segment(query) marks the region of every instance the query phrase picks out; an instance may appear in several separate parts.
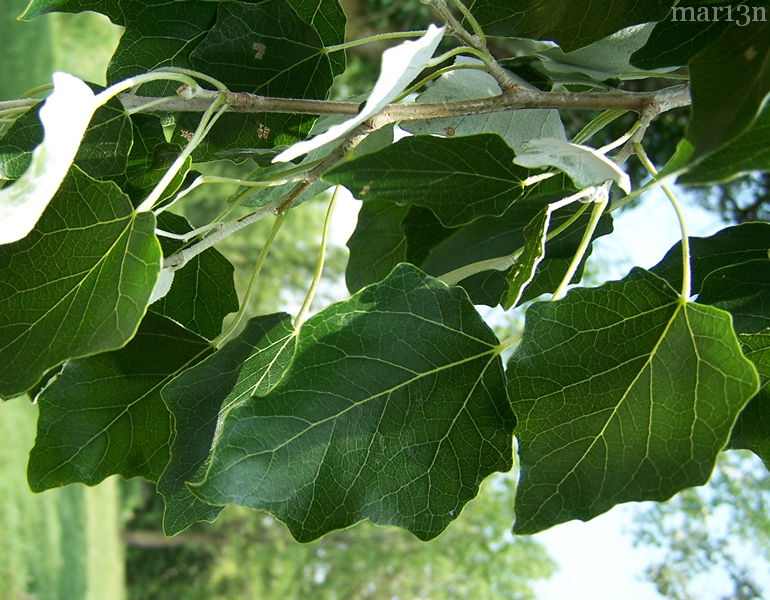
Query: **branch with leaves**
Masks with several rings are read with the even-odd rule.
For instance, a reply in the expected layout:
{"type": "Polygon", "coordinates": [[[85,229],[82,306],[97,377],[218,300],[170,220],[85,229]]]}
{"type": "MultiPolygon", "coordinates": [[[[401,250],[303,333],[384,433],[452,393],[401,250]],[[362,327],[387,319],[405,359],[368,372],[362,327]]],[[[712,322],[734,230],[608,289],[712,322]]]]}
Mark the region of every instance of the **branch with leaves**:
{"type": "MultiPolygon", "coordinates": [[[[435,537],[456,518],[487,476],[519,465],[514,532],[526,535],[575,518],[587,520],[622,502],[663,499],[706,480],[723,448],[749,448],[768,461],[768,292],[770,223],[758,222],[729,227],[708,238],[688,238],[683,213],[668,184],[706,185],[770,167],[766,146],[768,24],[719,23],[698,36],[668,16],[673,3],[546,1],[538,4],[428,0],[441,25],[345,41],[344,16],[337,1],[195,2],[181,18],[174,3],[114,10],[106,2],[89,3],[126,30],[107,71],[108,87],[100,91],[67,74],[54,74],[53,92],[43,101],[26,98],[0,101],[0,397],[27,395],[40,402],[38,435],[27,472],[35,491],[76,482],[93,484],[114,473],[154,481],[166,504],[164,530],[172,535],[234,503],[272,512],[303,542],[365,519],[406,528],[422,540],[435,537]],[[320,230],[319,256],[299,314],[247,315],[248,296],[257,287],[286,214],[332,188],[345,187],[362,202],[345,276],[350,297],[310,313],[323,266],[333,199],[320,230]],[[669,193],[683,236],[657,266],[590,289],[579,285],[595,239],[612,233],[613,212],[659,185],[669,193]],[[271,215],[275,219],[239,305],[229,262],[214,247],[225,238],[271,215]],[[387,39],[395,44],[383,52],[380,73],[364,101],[333,100],[349,49],[387,39]],[[212,191],[225,182],[239,186],[212,222],[194,228],[173,211],[203,185],[212,191]],[[688,130],[655,168],[645,151],[663,113],[690,107],[688,130]],[[501,342],[476,310],[477,304],[526,310],[525,330],[501,342]],[[207,172],[209,162],[239,160],[240,175],[229,178],[207,172]],[[640,185],[623,169],[639,158],[652,178],[640,185]],[[638,116],[619,133],[607,134],[628,111],[638,116]],[[164,45],[141,43],[156,35],[162,22],[164,45]]],[[[69,4],[32,0],[24,18],[69,8],[69,4]]]]}

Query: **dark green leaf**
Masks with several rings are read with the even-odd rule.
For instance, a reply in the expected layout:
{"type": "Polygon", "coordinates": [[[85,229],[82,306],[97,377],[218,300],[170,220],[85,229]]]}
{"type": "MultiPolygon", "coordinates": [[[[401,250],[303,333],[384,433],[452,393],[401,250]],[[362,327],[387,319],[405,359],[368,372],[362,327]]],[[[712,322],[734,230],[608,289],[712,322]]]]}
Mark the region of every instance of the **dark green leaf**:
{"type": "MultiPolygon", "coordinates": [[[[152,304],[150,309],[154,312],[170,317],[191,331],[207,339],[213,339],[221,332],[223,319],[228,314],[237,310],[239,305],[233,277],[234,266],[216,249],[210,248],[192,259],[181,269],[175,272],[172,287],[164,297],[152,304]]],[[[158,216],[158,228],[176,234],[188,233],[192,228],[185,218],[165,211],[158,216]]],[[[184,244],[179,241],[164,237],[159,237],[165,256],[181,248],[184,244]]]]}
{"type": "MultiPolygon", "coordinates": [[[[750,260],[767,258],[770,247],[770,224],[763,222],[752,222],[726,228],[707,238],[691,237],[689,241],[692,270],[692,293],[698,293],[701,289],[704,279],[712,272],[723,267],[746,262],[750,260]]],[[[681,243],[679,242],[668,251],[664,257],[651,271],[666,280],[674,289],[680,289],[682,276],[682,256],[681,243]]]]}
{"type": "MultiPolygon", "coordinates": [[[[702,2],[680,2],[666,18],[655,25],[645,45],[631,55],[631,62],[639,68],[649,70],[665,67],[675,67],[687,65],[691,58],[718,38],[730,22],[722,19],[713,19],[697,20],[698,10],[711,12],[715,7],[705,7],[702,2]]],[[[722,10],[721,4],[717,9],[722,10]]]]}
{"type": "Polygon", "coordinates": [[[190,489],[203,500],[215,504],[233,502],[267,510],[285,522],[298,540],[307,541],[365,518],[406,528],[423,540],[437,536],[477,492],[481,480],[493,471],[511,468],[513,417],[506,401],[499,343],[461,291],[450,289],[409,265],[399,265],[384,282],[369,286],[347,300],[328,307],[304,323],[299,333],[295,358],[281,382],[265,397],[257,398],[231,409],[205,480],[190,489]]]}
{"type": "Polygon", "coordinates": [[[0,396],[13,396],[30,389],[46,371],[68,359],[106,351],[122,346],[133,336],[144,313],[160,269],[161,249],[154,235],[155,219],[152,213],[135,214],[129,200],[113,183],[97,182],[73,167],[32,233],[17,243],[0,246],[0,396]]]}
{"type": "Polygon", "coordinates": [[[520,419],[517,430],[521,471],[516,503],[517,533],[532,533],[572,519],[587,520],[624,501],[665,500],[680,489],[705,483],[740,411],[758,389],[757,372],[742,353],[727,314],[712,307],[684,303],[675,291],[657,277],[637,268],[623,280],[608,283],[598,288],[573,290],[560,302],[535,304],[528,312],[523,340],[509,362],[507,374],[512,407],[520,419]]]}
{"type": "Polygon", "coordinates": [[[440,138],[432,136],[411,136],[381,150],[344,163],[325,174],[324,179],[333,183],[344,185],[356,196],[365,200],[378,200],[426,207],[431,209],[445,226],[454,227],[468,223],[482,216],[503,214],[510,205],[524,194],[523,180],[530,175],[529,171],[513,164],[514,153],[497,134],[484,134],[455,138],[440,138]]]}
{"type": "MultiPolygon", "coordinates": [[[[126,28],[108,69],[108,81],[113,82],[164,66],[174,66],[201,71],[220,80],[232,90],[301,98],[326,98],[333,76],[340,73],[345,65],[341,54],[328,55],[323,52],[323,45],[343,42],[345,21],[337,0],[269,0],[261,2],[216,2],[182,1],[159,3],[148,0],[70,0],[59,1],[35,0],[25,14],[25,19],[53,11],[75,12],[93,10],[106,14],[113,22],[126,28]]],[[[289,145],[306,136],[315,118],[311,115],[245,114],[230,114],[222,117],[196,151],[195,158],[202,161],[217,158],[219,152],[238,147],[268,148],[289,145]]],[[[183,143],[185,132],[195,130],[199,116],[188,113],[181,115],[173,142],[183,143]]],[[[172,94],[179,84],[158,82],[143,86],[140,92],[155,95],[172,94]]]]}
{"type": "Polygon", "coordinates": [[[699,162],[678,178],[677,183],[684,185],[701,185],[726,182],[754,170],[770,171],[770,145],[768,141],[770,137],[770,105],[760,113],[756,120],[746,131],[699,162]]]}
{"type": "Polygon", "coordinates": [[[716,41],[694,57],[689,66],[691,77],[691,92],[693,101],[692,118],[687,131],[687,137],[695,147],[695,156],[704,156],[740,135],[752,124],[763,107],[770,88],[770,21],[757,21],[744,26],[730,25],[716,41]]]}
{"type": "MultiPolygon", "coordinates": [[[[485,217],[445,235],[432,247],[428,248],[424,260],[417,265],[430,274],[436,276],[443,275],[472,263],[514,255],[525,245],[524,229],[549,203],[562,198],[565,194],[556,195],[548,194],[526,198],[519,201],[501,217],[485,217]]],[[[557,211],[551,218],[550,229],[563,225],[569,218],[576,217],[575,221],[563,232],[548,243],[544,259],[539,264],[534,278],[525,289],[521,301],[527,301],[545,293],[553,292],[564,276],[581,239],[589,218],[589,211],[576,216],[576,212],[581,209],[581,204],[574,204],[557,211]]],[[[458,284],[466,289],[474,303],[494,306],[500,302],[509,286],[506,280],[506,273],[509,269],[491,270],[461,280],[458,284]]],[[[612,217],[607,213],[601,219],[594,234],[594,238],[612,233],[612,217]]],[[[410,252],[416,251],[425,241],[418,238],[406,237],[410,252]]],[[[584,258],[572,281],[579,281],[583,270],[584,258]]],[[[590,256],[590,246],[586,257],[590,256]]]]}
{"type": "Polygon", "coordinates": [[[713,305],[732,314],[735,332],[740,333],[752,333],[770,327],[770,259],[755,259],[743,263],[735,264],[712,271],[704,280],[698,299],[698,303],[713,305]]]}
{"type": "Polygon", "coordinates": [[[201,520],[214,521],[222,506],[213,506],[196,499],[188,490],[184,483],[205,473],[209,453],[217,451],[221,431],[228,426],[228,414],[239,405],[250,402],[253,394],[266,394],[276,385],[291,360],[296,339],[290,316],[285,313],[253,318],[241,334],[203,362],[186,371],[163,388],[162,396],[173,417],[175,434],[169,463],[158,484],[158,490],[164,497],[166,504],[163,525],[167,536],[179,533],[195,522],[201,520]]]}
{"type": "Polygon", "coordinates": [[[350,253],[345,273],[347,288],[352,294],[365,286],[385,278],[397,264],[406,260],[406,239],[401,227],[404,218],[410,209],[390,202],[371,200],[363,203],[358,215],[356,228],[347,243],[350,253]]]}
{"type": "Polygon", "coordinates": [[[730,447],[751,450],[761,458],[769,470],[770,468],[770,329],[751,334],[743,334],[739,335],[744,353],[754,364],[759,372],[761,380],[761,388],[757,395],[751,400],[739,417],[735,425],[730,442],[730,447]]]}
{"type": "Polygon", "coordinates": [[[566,51],[574,50],[631,25],[664,19],[673,0],[649,0],[642,2],[635,0],[595,0],[588,2],[581,0],[510,0],[503,2],[496,0],[472,0],[468,5],[471,11],[487,34],[510,37],[528,37],[555,41],[566,51]]]}
{"type": "Polygon", "coordinates": [[[202,359],[210,349],[205,341],[166,318],[150,313],[142,323],[136,336],[122,349],[66,363],[63,370],[45,389],[39,397],[40,412],[36,442],[31,452],[28,473],[30,485],[35,492],[76,482],[94,485],[113,473],[128,477],[141,476],[153,481],[157,480],[168,461],[171,426],[169,413],[160,396],[160,389],[180,371],[202,359]]]}

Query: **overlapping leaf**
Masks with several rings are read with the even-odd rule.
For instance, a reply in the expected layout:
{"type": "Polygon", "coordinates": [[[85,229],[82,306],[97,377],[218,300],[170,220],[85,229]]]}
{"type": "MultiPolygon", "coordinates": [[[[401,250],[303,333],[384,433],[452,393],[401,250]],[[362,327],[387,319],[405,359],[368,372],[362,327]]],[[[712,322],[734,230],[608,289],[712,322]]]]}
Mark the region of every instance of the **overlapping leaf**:
{"type": "Polygon", "coordinates": [[[517,428],[521,473],[516,502],[516,533],[532,533],[575,518],[587,520],[622,502],[638,500],[664,500],[683,488],[705,483],[740,411],[759,388],[755,369],[742,353],[727,314],[712,307],[684,303],[673,289],[651,273],[636,268],[625,280],[608,283],[598,288],[574,290],[559,302],[538,304],[529,309],[523,339],[510,361],[507,374],[512,407],[520,420],[517,428]]]}
{"type": "Polygon", "coordinates": [[[161,249],[154,235],[155,219],[151,213],[135,214],[129,200],[114,184],[97,182],[73,167],[46,211],[31,234],[17,243],[0,246],[0,396],[5,397],[21,394],[36,384],[46,371],[68,359],[106,351],[122,346],[133,336],[143,315],[160,269],[161,249]]]}
{"type": "MultiPolygon", "coordinates": [[[[185,266],[174,273],[173,283],[169,292],[162,298],[150,306],[152,311],[171,318],[193,332],[207,339],[212,339],[221,332],[223,319],[228,314],[237,310],[239,305],[233,277],[234,266],[217,250],[210,248],[190,260],[185,266]]],[[[181,235],[191,230],[189,223],[182,217],[167,212],[159,214],[158,227],[166,231],[181,235]]],[[[182,242],[164,237],[160,237],[165,256],[182,247],[182,242]]]]}
{"type": "Polygon", "coordinates": [[[736,333],[752,333],[770,327],[770,259],[756,259],[720,268],[712,272],[704,279],[698,299],[700,303],[716,306],[730,313],[733,317],[733,325],[736,333]]]}
{"type": "MultiPolygon", "coordinates": [[[[687,65],[691,58],[718,38],[730,22],[725,19],[698,19],[698,11],[706,11],[709,17],[713,8],[717,8],[721,14],[724,5],[720,4],[716,7],[704,6],[703,2],[692,2],[686,1],[677,3],[676,14],[671,13],[668,18],[657,23],[643,46],[633,53],[630,61],[639,68],[650,70],[665,67],[675,67],[687,65]]],[[[739,2],[731,2],[732,6],[739,2]]]]}
{"type": "Polygon", "coordinates": [[[324,310],[307,321],[300,330],[294,359],[280,383],[269,394],[232,408],[219,437],[220,451],[215,453],[204,480],[190,490],[213,505],[233,502],[268,510],[286,523],[296,538],[305,542],[368,517],[376,523],[398,525],[427,540],[439,534],[475,494],[482,479],[493,471],[511,468],[513,415],[507,405],[498,342],[461,291],[449,289],[409,265],[399,265],[386,280],[324,310]]]}
{"type": "MultiPolygon", "coordinates": [[[[466,289],[474,303],[481,303],[493,306],[499,303],[510,286],[506,279],[507,274],[521,266],[518,254],[526,243],[525,229],[549,203],[561,199],[564,195],[545,194],[521,200],[499,218],[486,217],[446,235],[436,244],[426,249],[425,259],[418,264],[428,273],[437,276],[446,274],[469,264],[508,256],[510,268],[503,267],[499,270],[489,270],[461,280],[458,284],[466,289]]],[[[584,211],[577,215],[582,205],[574,204],[555,212],[550,221],[549,230],[566,225],[567,219],[575,219],[564,231],[547,244],[545,256],[538,265],[534,278],[528,283],[519,300],[526,301],[545,293],[552,293],[564,277],[589,220],[589,213],[584,211]]],[[[612,233],[612,217],[606,213],[601,219],[594,234],[594,238],[612,233]]],[[[409,236],[407,241],[411,253],[424,245],[424,239],[409,236]]],[[[579,280],[584,266],[582,262],[572,282],[579,280]]],[[[591,255],[589,247],[586,257],[591,255]]]]}
{"type": "Polygon", "coordinates": [[[406,238],[401,228],[402,222],[410,208],[385,201],[372,200],[364,202],[359,212],[357,226],[347,244],[350,254],[346,269],[346,282],[349,292],[354,293],[369,284],[384,279],[397,264],[406,260],[406,238]]]}
{"type": "Polygon", "coordinates": [[[530,172],[513,164],[514,152],[497,134],[482,134],[457,138],[439,138],[431,136],[413,136],[405,138],[389,147],[342,164],[323,175],[327,181],[346,186],[356,196],[365,200],[378,200],[430,208],[446,227],[456,227],[488,215],[500,215],[525,193],[523,182],[530,172]]]}
{"type": "MultiPolygon", "coordinates": [[[[108,68],[108,80],[112,82],[164,66],[174,66],[202,71],[224,82],[231,90],[301,98],[326,98],[333,76],[343,71],[344,63],[343,54],[327,55],[322,46],[343,42],[345,20],[337,0],[269,0],[262,2],[215,2],[183,1],[160,4],[149,0],[68,0],[61,2],[34,0],[24,15],[27,19],[52,11],[78,12],[84,10],[94,10],[107,15],[113,22],[127,28],[108,68]]],[[[199,160],[215,158],[218,152],[237,147],[266,148],[290,144],[305,136],[314,120],[312,115],[232,114],[223,116],[196,153],[199,160]]],[[[198,115],[184,114],[180,118],[175,140],[182,142],[186,131],[195,129],[198,115]]],[[[141,92],[155,95],[172,94],[178,83],[153,83],[142,88],[141,92]]]]}
{"type": "Polygon", "coordinates": [[[687,131],[687,137],[695,147],[695,156],[704,156],[740,135],[753,123],[764,106],[770,89],[770,21],[757,21],[744,26],[732,25],[725,30],[716,41],[695,56],[689,64],[691,76],[691,92],[693,101],[692,118],[687,131]]]}
{"type": "Polygon", "coordinates": [[[574,50],[631,25],[660,20],[665,17],[673,2],[669,0],[649,0],[645,2],[634,0],[594,0],[587,2],[580,0],[510,0],[502,4],[499,0],[473,0],[467,4],[486,34],[513,37],[528,37],[555,41],[566,51],[574,50]]]}
{"type": "Polygon", "coordinates": [[[193,496],[185,486],[185,482],[203,476],[209,455],[223,452],[219,442],[223,430],[229,426],[231,412],[244,403],[251,402],[252,395],[268,393],[278,382],[292,357],[296,338],[290,317],[286,314],[275,314],[252,319],[240,335],[198,365],[188,370],[168,384],[162,391],[162,397],[173,416],[175,434],[168,465],[158,483],[158,490],[164,497],[166,505],[163,523],[165,533],[172,536],[200,520],[213,521],[222,508],[202,502],[193,496]]]}
{"type": "Polygon", "coordinates": [[[677,183],[685,185],[701,185],[725,182],[753,171],[770,171],[770,146],[767,142],[770,137],[770,105],[768,105],[746,131],[690,168],[678,178],[677,183]]]}
{"type": "Polygon", "coordinates": [[[753,334],[743,334],[739,335],[745,355],[755,364],[761,379],[761,388],[757,395],[751,400],[740,416],[734,427],[729,447],[751,450],[763,460],[766,467],[770,470],[770,330],[766,329],[753,334]]]}
{"type": "Polygon", "coordinates": [[[202,359],[210,350],[207,342],[164,317],[150,313],[144,320],[136,336],[122,349],[68,362],[64,368],[39,396],[40,412],[36,442],[31,452],[28,473],[30,486],[37,491],[77,482],[93,485],[116,473],[128,477],[141,476],[154,481],[159,477],[168,460],[171,426],[169,413],[160,396],[160,389],[180,371],[202,359]]]}
{"type": "MultiPolygon", "coordinates": [[[[765,222],[751,222],[725,228],[710,237],[693,237],[689,238],[692,269],[692,292],[698,294],[706,277],[718,269],[756,259],[766,259],[770,250],[770,224],[765,222]]],[[[664,257],[651,271],[666,280],[675,289],[681,289],[682,259],[681,243],[679,242],[668,251],[664,257]]]]}

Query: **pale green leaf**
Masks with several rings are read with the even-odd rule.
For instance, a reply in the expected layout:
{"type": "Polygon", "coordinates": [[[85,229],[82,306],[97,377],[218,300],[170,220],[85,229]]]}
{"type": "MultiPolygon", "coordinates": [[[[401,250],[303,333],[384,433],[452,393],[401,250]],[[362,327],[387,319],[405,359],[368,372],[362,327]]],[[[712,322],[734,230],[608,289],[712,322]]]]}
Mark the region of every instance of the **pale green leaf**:
{"type": "MultiPolygon", "coordinates": [[[[426,134],[433,133],[448,136],[462,136],[483,133],[498,133],[510,147],[517,151],[520,145],[531,138],[548,137],[566,140],[566,134],[557,110],[548,110],[532,109],[504,111],[487,114],[439,118],[420,121],[406,121],[399,124],[402,129],[417,134],[426,134]]],[[[434,103],[496,96],[500,94],[500,89],[495,79],[486,72],[475,69],[462,69],[447,72],[417,98],[417,103],[434,103]]],[[[457,57],[455,65],[480,65],[482,61],[465,57],[457,57]]],[[[511,73],[511,77],[524,87],[531,87],[511,73]]]]}
{"type": "Polygon", "coordinates": [[[739,413],[758,389],[757,371],[742,353],[727,313],[712,307],[683,302],[675,290],[647,271],[635,269],[625,279],[594,288],[573,290],[559,302],[535,304],[528,310],[523,340],[509,361],[507,376],[512,406],[519,419],[517,430],[521,471],[516,503],[517,533],[533,533],[572,519],[587,520],[624,501],[665,500],[681,489],[705,483],[739,413]]]}
{"type": "Polygon", "coordinates": [[[614,181],[625,193],[630,193],[630,178],[619,166],[597,150],[587,146],[572,143],[554,138],[541,138],[532,139],[521,144],[513,163],[529,168],[537,168],[556,167],[567,173],[577,188],[581,189],[602,184],[607,181],[614,181]]]}

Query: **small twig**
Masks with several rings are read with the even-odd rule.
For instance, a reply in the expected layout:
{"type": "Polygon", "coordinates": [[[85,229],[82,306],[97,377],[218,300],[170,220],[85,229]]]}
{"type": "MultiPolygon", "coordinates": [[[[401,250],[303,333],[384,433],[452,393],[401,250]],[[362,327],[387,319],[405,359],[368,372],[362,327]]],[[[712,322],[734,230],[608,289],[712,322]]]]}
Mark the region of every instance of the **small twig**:
{"type": "Polygon", "coordinates": [[[451,11],[444,0],[421,0],[426,4],[432,7],[437,14],[447,23],[451,32],[464,44],[476,49],[481,53],[480,57],[484,62],[488,71],[495,79],[504,95],[520,87],[497,62],[490,54],[482,31],[465,7],[459,1],[455,2],[466,17],[470,17],[469,22],[479,31],[475,35],[467,32],[451,11]]]}
{"type": "Polygon", "coordinates": [[[219,224],[212,233],[198,242],[165,258],[162,266],[173,271],[181,268],[194,257],[229,236],[243,228],[271,214],[281,215],[287,212],[295,200],[335,164],[344,158],[346,154],[376,128],[372,123],[366,122],[357,128],[340,144],[336,147],[316,166],[305,174],[303,180],[296,185],[282,198],[258,210],[233,221],[219,224]]]}

